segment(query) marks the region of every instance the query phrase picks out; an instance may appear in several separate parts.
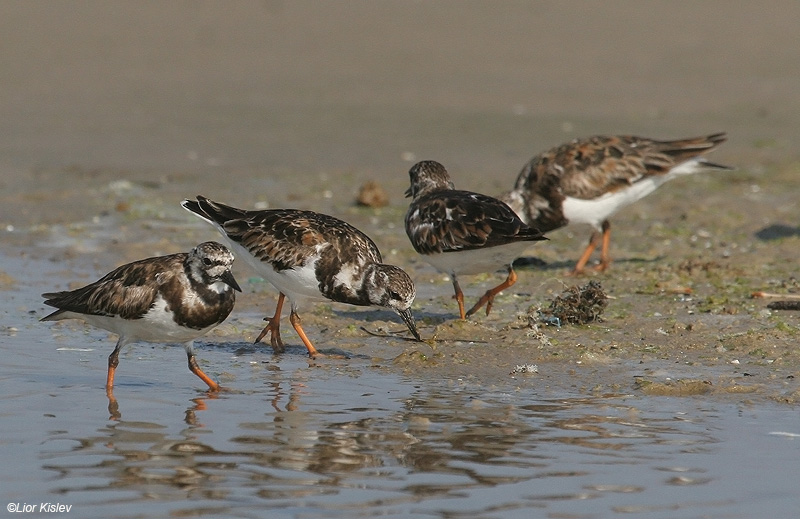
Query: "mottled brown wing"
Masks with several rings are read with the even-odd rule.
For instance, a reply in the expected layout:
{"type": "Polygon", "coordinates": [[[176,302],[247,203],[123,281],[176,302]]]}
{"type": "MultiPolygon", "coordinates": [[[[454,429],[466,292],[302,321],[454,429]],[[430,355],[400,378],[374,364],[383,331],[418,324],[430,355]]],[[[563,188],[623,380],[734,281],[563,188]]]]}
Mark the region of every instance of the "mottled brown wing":
{"type": "Polygon", "coordinates": [[[666,141],[662,141],[634,136],[596,136],[575,140],[534,157],[518,176],[518,183],[522,182],[530,193],[538,193],[545,198],[556,185],[560,185],[560,195],[584,199],[592,199],[630,185],[647,176],[664,174],[677,165],[712,149],[726,140],[724,132],[703,137],[666,141]],[[559,179],[557,184],[554,179],[559,179]]]}
{"type": "Polygon", "coordinates": [[[173,277],[175,272],[180,272],[186,257],[185,253],[146,259],[124,265],[112,271],[96,282],[76,290],[42,294],[46,299],[45,304],[60,309],[42,320],[46,320],[64,311],[95,315],[119,316],[126,319],[137,319],[143,317],[153,305],[158,295],[159,287],[173,277]]]}
{"type": "Polygon", "coordinates": [[[343,221],[330,216],[314,212],[288,209],[249,211],[246,218],[225,222],[223,228],[230,238],[245,247],[254,257],[270,263],[278,271],[294,267],[303,263],[304,259],[328,249],[328,244],[334,245],[342,257],[342,262],[347,261],[347,256],[355,250],[359,250],[368,255],[373,262],[381,263],[381,255],[376,245],[359,230],[343,221]],[[352,246],[357,242],[362,244],[356,247],[352,246]]]}
{"type": "Polygon", "coordinates": [[[506,204],[492,197],[465,191],[449,190],[436,192],[420,198],[411,204],[406,217],[406,231],[416,251],[422,254],[428,254],[495,246],[522,240],[532,241],[545,239],[538,230],[526,226],[506,204]]]}
{"type": "Polygon", "coordinates": [[[522,194],[525,205],[522,209],[527,212],[528,223],[534,226],[542,232],[548,232],[560,228],[567,224],[567,220],[562,211],[562,204],[565,198],[561,185],[561,176],[563,170],[555,167],[551,157],[543,154],[535,157],[523,168],[519,175],[514,189],[522,194]]]}

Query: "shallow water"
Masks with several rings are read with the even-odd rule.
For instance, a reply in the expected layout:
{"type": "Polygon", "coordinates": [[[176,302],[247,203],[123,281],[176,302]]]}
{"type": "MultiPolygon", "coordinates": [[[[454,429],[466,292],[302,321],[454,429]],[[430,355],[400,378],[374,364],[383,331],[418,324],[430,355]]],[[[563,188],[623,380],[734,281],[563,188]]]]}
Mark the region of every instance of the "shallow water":
{"type": "Polygon", "coordinates": [[[738,405],[695,397],[679,398],[618,394],[590,397],[541,383],[535,374],[488,385],[467,379],[436,379],[428,375],[411,376],[392,370],[392,359],[357,357],[309,362],[298,347],[281,356],[242,342],[203,340],[196,345],[201,365],[228,389],[210,396],[186,368],[181,347],[138,345],[124,351],[112,403],[103,392],[106,357],[114,345],[109,335],[77,323],[53,325],[36,322],[40,311],[35,295],[55,272],[55,266],[20,258],[5,258],[4,266],[18,275],[16,284],[6,291],[2,311],[0,410],[5,428],[0,451],[2,498],[11,506],[66,504],[80,517],[151,517],[178,516],[250,517],[358,517],[480,518],[577,517],[795,517],[797,503],[794,464],[785,462],[800,455],[800,418],[794,409],[779,404],[738,405]],[[41,272],[36,281],[25,272],[41,272]]]}

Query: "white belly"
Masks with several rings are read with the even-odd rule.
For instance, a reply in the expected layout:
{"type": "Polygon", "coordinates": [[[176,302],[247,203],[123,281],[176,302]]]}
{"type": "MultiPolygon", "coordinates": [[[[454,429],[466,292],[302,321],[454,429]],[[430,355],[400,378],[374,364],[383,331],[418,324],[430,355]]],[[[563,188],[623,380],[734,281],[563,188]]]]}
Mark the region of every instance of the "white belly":
{"type": "Polygon", "coordinates": [[[164,311],[165,304],[162,299],[145,317],[138,319],[125,319],[118,317],[79,314],[68,312],[63,314],[63,318],[70,318],[81,319],[91,325],[117,334],[125,338],[127,342],[180,343],[187,343],[205,334],[217,325],[211,326],[201,329],[192,329],[179,326],[172,320],[172,313],[164,311]]]}
{"type": "Polygon", "coordinates": [[[678,176],[698,173],[709,169],[703,162],[697,159],[692,159],[676,166],[664,175],[653,175],[638,181],[629,187],[590,200],[566,197],[562,205],[562,210],[565,217],[570,223],[587,223],[599,230],[603,221],[624,207],[633,203],[647,196],[664,183],[678,176]]]}
{"type": "Polygon", "coordinates": [[[570,223],[585,223],[599,229],[602,222],[622,208],[635,202],[648,195],[671,177],[666,176],[650,177],[637,182],[631,186],[614,192],[608,193],[594,199],[580,199],[566,196],[562,204],[562,210],[565,217],[570,223]]]}
{"type": "Polygon", "coordinates": [[[236,258],[241,258],[278,290],[287,296],[294,303],[301,299],[326,300],[319,291],[319,283],[316,278],[315,267],[318,257],[312,258],[302,267],[284,270],[279,272],[275,271],[270,263],[262,261],[256,258],[244,247],[226,238],[236,258]]]}

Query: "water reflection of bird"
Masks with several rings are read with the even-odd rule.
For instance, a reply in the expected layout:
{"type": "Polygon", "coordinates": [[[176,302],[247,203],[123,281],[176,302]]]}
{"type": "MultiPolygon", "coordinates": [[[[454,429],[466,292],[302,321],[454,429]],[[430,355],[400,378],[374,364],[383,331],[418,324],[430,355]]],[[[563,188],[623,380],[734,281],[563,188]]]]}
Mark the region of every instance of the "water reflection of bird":
{"type": "Polygon", "coordinates": [[[204,242],[188,252],[144,259],[121,266],[90,285],[75,290],[42,294],[46,299],[45,304],[59,309],[44,317],[41,321],[56,321],[64,319],[81,319],[89,324],[120,335],[115,348],[109,356],[106,389],[111,397],[120,350],[125,345],[136,342],[184,343],[189,369],[215,391],[220,387],[198,367],[193,348],[193,340],[203,335],[224,321],[233,309],[235,300],[234,290],[241,291],[231,272],[234,257],[227,248],[216,242],[204,242]]]}
{"type": "Polygon", "coordinates": [[[284,347],[280,334],[280,318],[284,297],[288,297],[291,303],[290,321],[312,358],[319,354],[302,328],[298,310],[304,300],[324,300],[363,306],[372,305],[390,308],[398,313],[414,337],[420,339],[410,308],[416,294],[414,284],[408,275],[398,267],[382,263],[381,253],[371,239],[354,227],[339,219],[315,212],[291,209],[261,210],[244,210],[214,202],[199,195],[196,201],[184,200],[183,207],[216,227],[229,241],[233,250],[280,291],[275,316],[264,319],[269,322],[255,341],[259,342],[269,332],[271,345],[275,351],[283,351],[284,347]]]}
{"type": "Polygon", "coordinates": [[[729,170],[733,168],[707,161],[699,155],[714,149],[726,140],[724,132],[707,136],[669,141],[663,141],[633,136],[596,136],[574,140],[533,157],[519,174],[513,189],[500,197],[528,224],[546,232],[574,223],[586,223],[595,228],[588,245],[572,272],[582,274],[593,251],[601,244],[601,258],[597,270],[605,270],[609,267],[610,217],[620,209],[648,195],[665,182],[678,176],[709,170],[729,170]]]}

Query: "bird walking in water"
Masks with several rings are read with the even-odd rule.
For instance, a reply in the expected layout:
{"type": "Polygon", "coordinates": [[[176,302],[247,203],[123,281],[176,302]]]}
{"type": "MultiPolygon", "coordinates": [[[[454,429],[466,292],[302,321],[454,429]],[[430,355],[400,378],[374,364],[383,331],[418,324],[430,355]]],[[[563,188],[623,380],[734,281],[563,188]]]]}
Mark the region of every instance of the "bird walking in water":
{"type": "Polygon", "coordinates": [[[57,321],[65,319],[81,319],[91,325],[117,334],[119,338],[113,351],[108,358],[106,390],[111,398],[121,347],[134,342],[183,343],[188,359],[189,369],[216,392],[220,386],[201,370],[197,363],[193,349],[193,341],[222,323],[232,311],[235,303],[235,291],[242,291],[231,272],[234,257],[227,248],[217,242],[206,242],[198,245],[189,252],[149,258],[120,266],[97,281],[77,290],[41,294],[46,304],[59,309],[40,320],[45,321],[57,321]]]}
{"type": "Polygon", "coordinates": [[[374,305],[389,308],[397,312],[415,339],[421,340],[410,308],[416,295],[414,284],[408,275],[398,267],[382,263],[381,253],[371,239],[351,225],[334,217],[310,211],[291,209],[257,210],[244,210],[218,203],[199,195],[196,200],[183,200],[183,207],[213,225],[226,237],[235,253],[241,256],[280,292],[274,316],[265,318],[268,323],[257,338],[256,343],[270,333],[270,343],[277,353],[285,350],[280,334],[280,319],[284,298],[288,297],[291,304],[290,321],[312,358],[320,355],[303,330],[298,310],[306,300],[324,300],[362,306],[374,305]]]}

